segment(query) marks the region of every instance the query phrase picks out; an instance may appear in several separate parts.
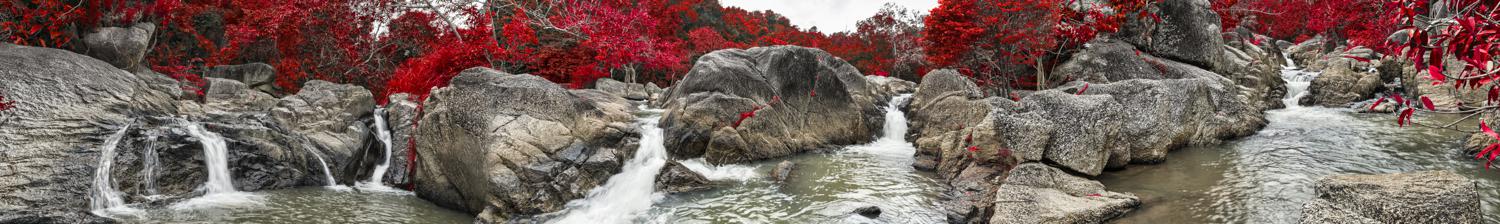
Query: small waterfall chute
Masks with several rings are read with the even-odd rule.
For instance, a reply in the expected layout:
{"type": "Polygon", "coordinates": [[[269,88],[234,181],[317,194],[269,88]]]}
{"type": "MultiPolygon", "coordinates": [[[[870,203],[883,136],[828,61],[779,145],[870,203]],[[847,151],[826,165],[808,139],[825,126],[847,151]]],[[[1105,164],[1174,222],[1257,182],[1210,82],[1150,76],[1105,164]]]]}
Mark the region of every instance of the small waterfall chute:
{"type": "MultiPolygon", "coordinates": [[[[569,202],[567,210],[562,211],[559,217],[547,223],[630,223],[651,208],[659,195],[655,193],[655,177],[665,165],[668,159],[664,144],[664,132],[657,124],[660,116],[651,116],[641,119],[638,123],[642,131],[640,144],[634,155],[622,168],[622,172],[609,178],[604,185],[592,190],[585,198],[569,202]]],[[[652,109],[645,112],[657,112],[652,109]]]]}
{"type": "Polygon", "coordinates": [[[129,214],[138,213],[139,211],[126,206],[120,192],[115,189],[111,177],[112,168],[118,145],[126,135],[130,126],[126,125],[108,137],[99,147],[100,155],[100,159],[95,171],[95,175],[93,181],[93,188],[90,195],[90,208],[92,213],[98,215],[108,217],[109,214],[129,214]]]}
{"type": "Polygon", "coordinates": [[[186,127],[188,134],[199,140],[203,148],[205,167],[208,174],[208,179],[201,188],[206,192],[203,196],[195,198],[173,205],[174,209],[195,209],[209,207],[228,207],[252,205],[256,206],[261,205],[260,196],[236,190],[233,185],[233,178],[228,166],[228,155],[227,144],[224,138],[219,134],[206,130],[201,123],[194,122],[187,122],[186,127]]]}
{"type": "Polygon", "coordinates": [[[392,135],[388,123],[385,119],[386,112],[385,108],[377,107],[373,112],[376,135],[376,139],[380,142],[384,152],[382,156],[383,158],[379,164],[374,167],[367,182],[361,183],[356,183],[356,186],[364,190],[385,191],[399,191],[394,188],[386,187],[382,181],[389,168],[393,151],[392,147],[392,135]]]}
{"type": "Polygon", "coordinates": [[[158,141],[158,136],[150,136],[147,140],[147,144],[146,150],[142,158],[143,170],[141,174],[142,181],[145,185],[145,191],[148,195],[148,197],[154,197],[159,195],[158,186],[156,182],[157,174],[160,164],[159,159],[159,155],[156,148],[159,146],[158,141]]]}

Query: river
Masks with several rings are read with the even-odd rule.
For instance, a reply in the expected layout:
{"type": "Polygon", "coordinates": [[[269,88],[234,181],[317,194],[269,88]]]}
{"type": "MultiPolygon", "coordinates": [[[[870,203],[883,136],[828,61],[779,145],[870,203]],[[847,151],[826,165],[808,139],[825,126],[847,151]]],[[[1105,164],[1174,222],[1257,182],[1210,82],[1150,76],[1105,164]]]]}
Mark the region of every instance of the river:
{"type": "MultiPolygon", "coordinates": [[[[1349,174],[1378,174],[1427,170],[1450,170],[1478,181],[1488,224],[1500,222],[1500,209],[1495,208],[1500,198],[1500,170],[1485,171],[1481,162],[1459,152],[1465,135],[1459,132],[1415,127],[1398,127],[1394,115],[1359,113],[1354,109],[1297,106],[1295,101],[1304,94],[1314,74],[1289,69],[1282,72],[1288,86],[1286,108],[1267,111],[1268,126],[1254,135],[1213,146],[1187,148],[1170,153],[1165,163],[1154,165],[1134,165],[1123,170],[1107,172],[1098,178],[1111,191],[1134,193],[1142,198],[1142,207],[1120,219],[1118,223],[1296,223],[1300,219],[1302,204],[1316,197],[1315,182],[1330,175],[1349,174]]],[[[1457,118],[1422,114],[1415,119],[1450,121],[1457,118]]],[[[1472,122],[1467,127],[1478,127],[1472,122]]]]}

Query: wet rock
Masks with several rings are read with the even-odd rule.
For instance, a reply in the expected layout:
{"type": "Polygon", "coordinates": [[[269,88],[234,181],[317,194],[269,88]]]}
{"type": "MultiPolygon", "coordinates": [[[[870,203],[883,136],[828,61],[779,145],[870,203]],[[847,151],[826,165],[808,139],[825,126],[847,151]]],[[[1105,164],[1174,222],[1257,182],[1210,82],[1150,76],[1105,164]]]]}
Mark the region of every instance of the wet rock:
{"type": "Polygon", "coordinates": [[[1367,63],[1360,62],[1347,58],[1337,58],[1331,60],[1318,76],[1312,81],[1307,90],[1307,95],[1300,99],[1299,104],[1306,106],[1316,105],[1330,107],[1344,107],[1351,103],[1373,98],[1376,93],[1384,89],[1380,75],[1376,70],[1367,63]]]}
{"type": "Polygon", "coordinates": [[[849,64],[821,50],[792,46],[774,46],[742,50],[736,49],[716,51],[703,56],[689,73],[667,94],[666,111],[662,121],[667,141],[666,145],[674,158],[704,157],[710,163],[719,164],[750,161],[784,156],[825,146],[855,144],[871,140],[882,123],[880,106],[890,95],[872,85],[849,64]]]}
{"type": "Polygon", "coordinates": [[[263,63],[250,63],[250,64],[214,66],[206,71],[204,76],[207,77],[235,80],[245,84],[252,89],[267,93],[277,93],[274,83],[275,68],[270,65],[263,63]]]}
{"type": "Polygon", "coordinates": [[[89,192],[94,171],[99,162],[99,147],[106,137],[137,117],[167,114],[177,110],[170,95],[156,91],[134,75],[103,61],[63,50],[0,44],[0,81],[0,92],[14,107],[0,112],[0,164],[7,164],[0,167],[0,222],[95,222],[99,220],[82,214],[89,206],[89,192]]]}
{"type": "Polygon", "coordinates": [[[712,183],[703,175],[693,171],[675,161],[669,161],[662,169],[660,173],[656,176],[656,185],[658,190],[670,193],[679,193],[703,190],[711,188],[712,183]]]}
{"type": "Polygon", "coordinates": [[[873,219],[878,218],[882,214],[882,210],[877,206],[868,206],[857,208],[854,213],[865,217],[873,219]]]}
{"type": "Polygon", "coordinates": [[[620,169],[620,161],[633,153],[630,140],[639,135],[628,124],[634,116],[600,108],[598,104],[543,78],[530,75],[512,75],[485,68],[474,68],[462,72],[450,82],[449,86],[435,90],[426,100],[424,112],[415,135],[419,160],[414,179],[417,195],[438,205],[478,215],[481,222],[503,222],[512,218],[557,211],[569,200],[581,198],[620,169]]]}
{"type": "MultiPolygon", "coordinates": [[[[1436,110],[1443,111],[1453,111],[1477,107],[1485,104],[1488,96],[1488,90],[1493,87],[1494,83],[1473,87],[1456,88],[1450,84],[1431,85],[1434,81],[1428,71],[1417,71],[1411,60],[1400,58],[1392,60],[1387,60],[1378,67],[1383,78],[1393,75],[1400,77],[1405,91],[1403,96],[1427,96],[1433,103],[1436,110]]],[[[1464,63],[1451,56],[1447,56],[1444,60],[1445,68],[1442,73],[1448,77],[1459,77],[1458,71],[1462,71],[1464,63]]]]}
{"type": "Polygon", "coordinates": [[[634,83],[627,83],[607,78],[600,78],[594,84],[594,88],[606,92],[610,94],[630,100],[648,100],[651,94],[646,85],[634,83]]]}
{"type": "Polygon", "coordinates": [[[377,142],[372,136],[367,122],[370,118],[375,104],[372,93],[362,87],[346,84],[337,84],[320,80],[314,80],[306,83],[298,93],[282,98],[272,110],[271,117],[289,129],[312,140],[329,164],[336,166],[332,169],[341,184],[351,184],[356,180],[365,179],[357,176],[357,167],[362,165],[356,162],[354,155],[377,142]]]}
{"type": "Polygon", "coordinates": [[[1424,171],[1407,173],[1370,175],[1344,175],[1328,177],[1319,181],[1316,190],[1318,197],[1304,205],[1301,223],[1482,223],[1480,195],[1475,182],[1450,171],[1424,171]]]}
{"type": "Polygon", "coordinates": [[[1134,209],[1140,205],[1139,199],[1131,194],[1106,191],[1103,185],[1097,181],[1071,175],[1059,169],[1038,163],[1024,163],[1013,169],[995,194],[993,216],[988,220],[992,223],[1104,223],[1134,209]]]}
{"type": "Polygon", "coordinates": [[[156,28],[154,24],[148,23],[138,23],[131,27],[101,27],[83,37],[83,42],[88,50],[88,55],[109,63],[117,68],[129,71],[134,71],[145,68],[141,63],[149,47],[152,35],[156,28]]]}
{"type": "Polygon", "coordinates": [[[1224,43],[1221,33],[1220,17],[1210,8],[1211,4],[1208,0],[1168,0],[1152,5],[1157,9],[1156,14],[1162,19],[1158,23],[1154,18],[1137,16],[1124,24],[1114,36],[1141,48],[1146,53],[1190,64],[1214,71],[1220,71],[1227,63],[1222,50],[1224,43]]]}
{"type": "Polygon", "coordinates": [[[769,176],[773,181],[780,183],[784,183],[789,178],[796,166],[794,162],[788,161],[782,161],[776,165],[769,176]]]}

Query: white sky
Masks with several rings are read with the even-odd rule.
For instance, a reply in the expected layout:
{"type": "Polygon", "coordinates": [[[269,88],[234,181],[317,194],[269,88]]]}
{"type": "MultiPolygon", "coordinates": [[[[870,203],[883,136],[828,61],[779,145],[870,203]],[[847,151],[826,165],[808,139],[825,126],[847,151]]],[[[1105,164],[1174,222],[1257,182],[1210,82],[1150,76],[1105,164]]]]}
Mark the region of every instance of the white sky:
{"type": "Polygon", "coordinates": [[[874,15],[886,2],[893,2],[909,9],[925,13],[938,5],[937,0],[721,0],[721,6],[734,6],[748,10],[771,10],[788,18],[795,25],[801,28],[806,29],[816,26],[821,32],[830,33],[854,30],[856,22],[874,15]]]}

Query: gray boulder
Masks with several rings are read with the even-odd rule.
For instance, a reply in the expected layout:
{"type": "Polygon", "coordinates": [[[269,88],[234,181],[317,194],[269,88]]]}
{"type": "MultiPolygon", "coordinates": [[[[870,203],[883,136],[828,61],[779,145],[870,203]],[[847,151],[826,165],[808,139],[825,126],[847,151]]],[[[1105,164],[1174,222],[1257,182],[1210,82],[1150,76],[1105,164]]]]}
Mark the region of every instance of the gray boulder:
{"type": "Polygon", "coordinates": [[[872,85],[849,64],[821,50],[792,46],[756,47],[748,50],[735,49],[715,51],[701,57],[690,72],[667,94],[666,111],[661,124],[665,130],[666,146],[674,158],[704,157],[708,162],[718,164],[751,161],[788,155],[824,146],[853,144],[871,140],[881,124],[880,104],[890,95],[872,85]]]}
{"type": "Polygon", "coordinates": [[[1361,62],[1346,58],[1336,58],[1330,60],[1329,64],[1322,71],[1311,83],[1307,89],[1307,95],[1300,99],[1299,104],[1307,106],[1314,105],[1333,107],[1344,107],[1351,103],[1373,98],[1380,91],[1385,89],[1379,73],[1367,63],[1361,62]]]}
{"type": "Polygon", "coordinates": [[[279,101],[267,93],[251,89],[246,85],[240,82],[228,79],[212,78],[207,78],[208,85],[204,95],[204,109],[213,113],[235,113],[258,112],[262,113],[267,112],[276,106],[279,101]]]}
{"type": "Polygon", "coordinates": [[[418,115],[418,105],[410,94],[401,93],[389,95],[385,117],[392,136],[392,152],[390,166],[384,179],[389,185],[402,185],[411,183],[408,164],[412,162],[408,160],[409,154],[414,150],[412,146],[418,115]]]}
{"type": "Polygon", "coordinates": [[[438,205],[478,215],[478,221],[501,222],[514,218],[557,211],[568,201],[584,197],[591,189],[604,183],[610,175],[618,172],[623,161],[633,153],[636,130],[630,124],[632,115],[601,109],[600,105],[543,78],[530,75],[511,75],[485,68],[475,68],[464,71],[450,81],[450,86],[435,90],[426,100],[415,137],[419,161],[414,180],[417,195],[438,205]]]}
{"type": "Polygon", "coordinates": [[[1319,181],[1316,190],[1319,196],[1304,205],[1301,223],[1483,223],[1480,196],[1477,184],[1472,180],[1449,171],[1425,171],[1406,173],[1370,175],[1345,175],[1328,177],[1319,181]]]}
{"type": "Polygon", "coordinates": [[[602,78],[595,81],[594,88],[616,96],[631,100],[646,100],[650,98],[651,94],[646,85],[634,83],[627,83],[608,78],[602,78]]]}
{"type": "Polygon", "coordinates": [[[712,183],[703,175],[693,171],[676,161],[669,161],[661,170],[656,177],[655,183],[657,190],[672,193],[681,193],[708,189],[712,187],[712,183]]]}
{"type": "Polygon", "coordinates": [[[163,115],[176,110],[168,94],[152,91],[148,84],[106,62],[63,50],[0,44],[0,81],[0,95],[15,106],[0,113],[0,164],[0,193],[0,222],[57,222],[72,223],[99,222],[99,219],[83,214],[89,206],[88,196],[94,171],[99,162],[100,146],[105,138],[138,117],[163,115]]]}
{"type": "Polygon", "coordinates": [[[894,94],[902,94],[911,93],[915,91],[917,84],[914,82],[903,80],[897,78],[885,76],[864,76],[870,84],[882,90],[882,91],[894,94]]]}
{"type": "Polygon", "coordinates": [[[1038,163],[1024,163],[1013,169],[995,194],[995,203],[990,223],[1103,223],[1129,212],[1140,205],[1139,199],[1131,194],[1106,191],[1103,184],[1096,181],[1071,175],[1059,169],[1038,163]]]}
{"type": "Polygon", "coordinates": [[[292,131],[313,140],[321,155],[325,155],[328,163],[337,165],[333,170],[340,183],[351,184],[356,180],[365,179],[352,172],[361,163],[355,163],[354,155],[375,142],[367,123],[375,106],[373,95],[364,88],[347,84],[337,84],[320,80],[314,80],[306,83],[298,93],[282,98],[272,110],[272,118],[292,131]]]}
{"type": "Polygon", "coordinates": [[[149,49],[152,35],[155,30],[155,25],[150,23],[138,23],[131,27],[101,27],[83,37],[83,43],[87,47],[89,56],[105,61],[118,68],[128,71],[136,71],[144,68],[141,62],[149,49]]]}
{"type": "Polygon", "coordinates": [[[1153,5],[1156,14],[1162,19],[1158,22],[1153,18],[1137,16],[1125,23],[1114,36],[1140,47],[1144,52],[1198,66],[1213,71],[1219,71],[1227,63],[1222,51],[1224,44],[1219,16],[1211,9],[1209,0],[1167,0],[1153,5]]]}
{"type": "Polygon", "coordinates": [[[277,93],[274,83],[275,79],[275,68],[270,65],[263,63],[248,63],[250,64],[232,65],[225,65],[215,66],[207,70],[204,75],[205,77],[229,79],[238,81],[243,83],[252,89],[267,93],[277,93]]]}

